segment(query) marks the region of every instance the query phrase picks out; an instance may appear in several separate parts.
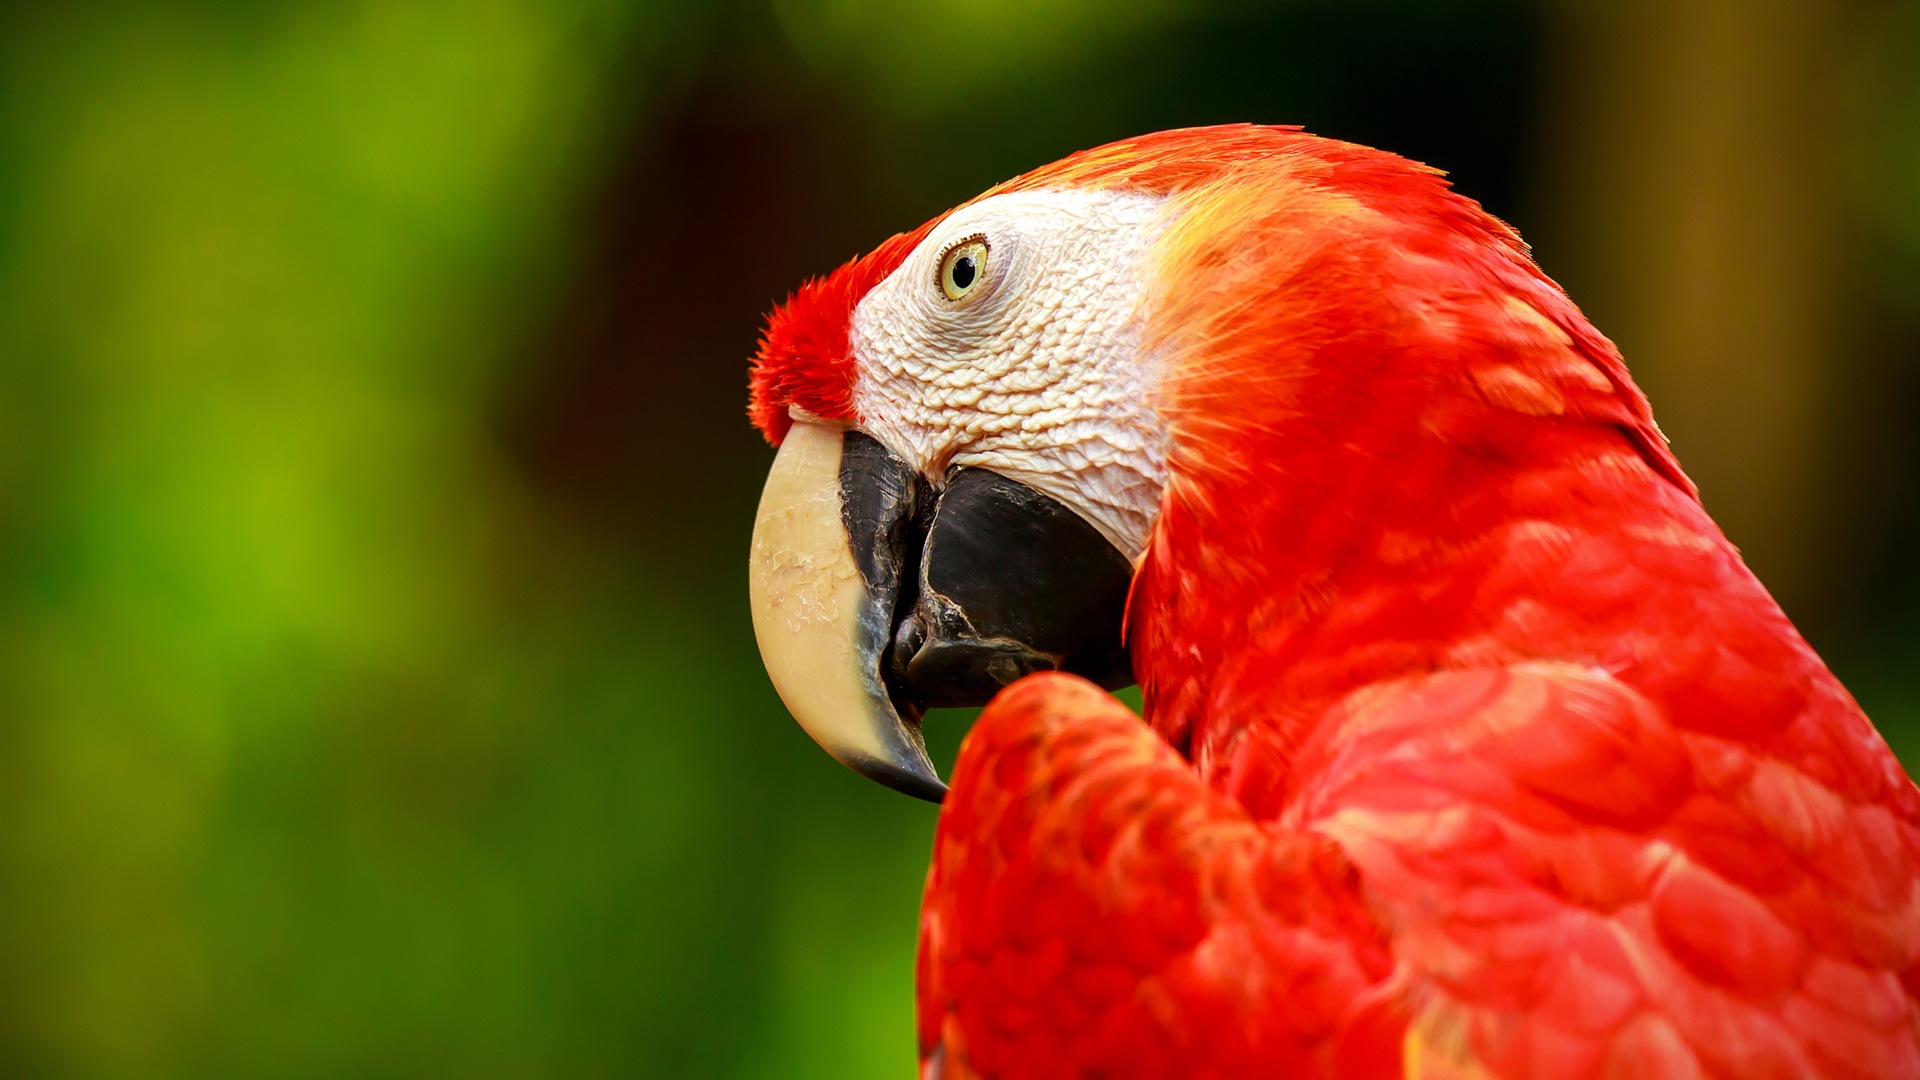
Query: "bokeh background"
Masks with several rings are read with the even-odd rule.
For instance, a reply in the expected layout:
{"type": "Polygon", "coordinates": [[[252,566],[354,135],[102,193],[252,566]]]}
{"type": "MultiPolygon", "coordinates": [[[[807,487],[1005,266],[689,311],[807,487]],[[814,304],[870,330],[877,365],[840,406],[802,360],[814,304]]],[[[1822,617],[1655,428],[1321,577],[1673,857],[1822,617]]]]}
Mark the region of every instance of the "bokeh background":
{"type": "MultiPolygon", "coordinates": [[[[1539,259],[1623,347],[1708,504],[1911,764],[1920,764],[1920,4],[1887,0],[1021,0],[636,2],[632,0],[103,0],[0,11],[0,1074],[10,1077],[430,1076],[899,1077],[910,1070],[912,933],[934,813],[838,769],[789,722],[759,670],[742,574],[764,449],[742,418],[745,366],[764,310],[799,281],[1009,175],[1115,136],[1228,119],[1297,123],[1427,160],[1529,235],[1539,259]]],[[[933,734],[948,755],[965,718],[946,717],[933,734]]]]}

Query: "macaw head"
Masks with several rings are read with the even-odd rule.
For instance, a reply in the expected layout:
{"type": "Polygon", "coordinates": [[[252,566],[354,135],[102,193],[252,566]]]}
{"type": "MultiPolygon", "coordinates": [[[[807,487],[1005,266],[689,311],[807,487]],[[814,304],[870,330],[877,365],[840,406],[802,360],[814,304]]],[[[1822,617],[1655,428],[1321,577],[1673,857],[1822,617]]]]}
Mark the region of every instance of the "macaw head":
{"type": "Polygon", "coordinates": [[[1167,132],[1086,151],[1006,183],[802,287],[770,317],[752,371],[750,417],[777,449],[752,541],[750,586],[755,630],[770,677],[793,715],[824,748],[853,769],[907,793],[937,801],[945,789],[925,752],[918,724],[926,708],[983,704],[1004,685],[1034,670],[1065,669],[1111,688],[1135,681],[1128,640],[1145,618],[1200,607],[1190,582],[1228,591],[1313,550],[1322,523],[1370,513],[1339,456],[1361,445],[1374,468],[1416,453],[1421,438],[1470,445],[1513,417],[1594,417],[1660,443],[1616,356],[1532,264],[1516,235],[1425,168],[1395,156],[1282,128],[1239,125],[1167,132]],[[1148,613],[1138,585],[1176,550],[1199,575],[1160,578],[1148,613]],[[1181,545],[1179,533],[1211,536],[1212,547],[1181,545]]]}

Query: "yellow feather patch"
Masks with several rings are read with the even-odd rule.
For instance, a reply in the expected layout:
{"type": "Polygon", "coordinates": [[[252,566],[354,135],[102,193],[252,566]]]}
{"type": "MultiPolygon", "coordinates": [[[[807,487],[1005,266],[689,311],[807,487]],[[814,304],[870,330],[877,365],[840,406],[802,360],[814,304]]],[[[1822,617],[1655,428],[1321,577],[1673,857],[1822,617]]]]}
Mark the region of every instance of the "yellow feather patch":
{"type": "Polygon", "coordinates": [[[1558,390],[1510,365],[1476,368],[1472,373],[1473,380],[1485,398],[1492,404],[1528,415],[1562,415],[1566,410],[1565,398],[1558,390]]]}
{"type": "Polygon", "coordinates": [[[1452,1002],[1442,1000],[1422,1010],[1409,1026],[1403,1044],[1403,1069],[1406,1080],[1494,1080],[1493,1075],[1472,1054],[1469,1048],[1466,1019],[1452,1002]]]}

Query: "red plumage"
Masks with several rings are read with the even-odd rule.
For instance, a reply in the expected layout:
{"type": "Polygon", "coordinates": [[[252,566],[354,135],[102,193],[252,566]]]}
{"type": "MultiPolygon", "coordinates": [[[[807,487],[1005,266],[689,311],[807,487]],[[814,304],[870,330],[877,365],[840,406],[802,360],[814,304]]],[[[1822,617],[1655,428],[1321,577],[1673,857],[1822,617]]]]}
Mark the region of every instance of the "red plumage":
{"type": "MultiPolygon", "coordinates": [[[[1156,407],[1171,429],[1168,485],[1127,614],[1147,725],[1087,685],[1065,676],[1032,676],[995,699],[964,744],[939,828],[923,923],[919,1015],[926,1076],[1015,1078],[1288,1075],[1480,1077],[1920,1076],[1920,795],[1861,711],[1788,621],[1700,506],[1613,348],[1533,264],[1516,235],[1426,169],[1387,154],[1268,127],[1175,132],[1087,152],[1001,187],[1130,185],[1181,204],[1160,248],[1147,342],[1167,363],[1156,407]]],[[[780,357],[845,349],[793,305],[773,323],[756,377],[755,420],[776,437],[784,402],[835,404],[831,365],[802,375],[780,357]]],[[[821,290],[822,311],[846,311],[875,264],[821,290]]]]}
{"type": "Polygon", "coordinates": [[[749,418],[771,443],[779,446],[791,424],[789,409],[796,406],[822,419],[851,422],[858,420],[852,398],[855,365],[848,341],[853,309],[872,287],[891,273],[931,228],[932,222],[911,233],[894,235],[867,255],[856,257],[832,273],[806,281],[768,321],[751,368],[749,418]]]}

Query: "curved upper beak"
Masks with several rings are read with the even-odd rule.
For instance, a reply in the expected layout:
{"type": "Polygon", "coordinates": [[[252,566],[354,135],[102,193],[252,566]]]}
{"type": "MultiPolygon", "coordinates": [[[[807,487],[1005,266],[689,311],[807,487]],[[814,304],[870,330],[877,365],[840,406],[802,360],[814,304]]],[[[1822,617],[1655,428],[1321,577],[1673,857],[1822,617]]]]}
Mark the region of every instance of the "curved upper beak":
{"type": "Polygon", "coordinates": [[[770,678],[796,720],[834,757],[860,773],[910,795],[938,802],[946,790],[926,752],[919,725],[926,707],[983,705],[1007,683],[1036,670],[1070,670],[1111,688],[1133,681],[1120,630],[1132,564],[1084,519],[1044,494],[985,469],[958,469],[938,491],[868,435],[815,423],[795,422],[781,445],[763,492],[753,535],[749,582],[755,632],[770,678]]]}

